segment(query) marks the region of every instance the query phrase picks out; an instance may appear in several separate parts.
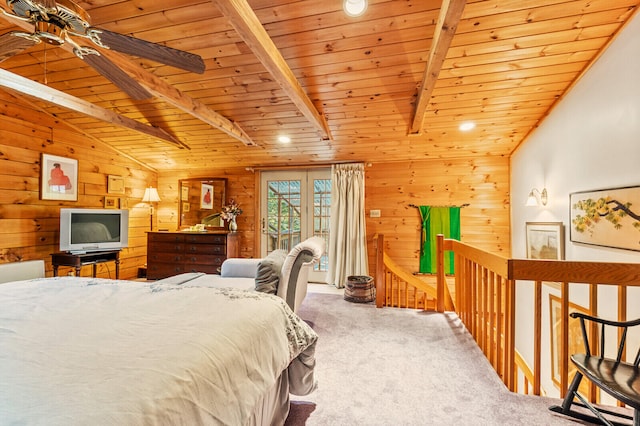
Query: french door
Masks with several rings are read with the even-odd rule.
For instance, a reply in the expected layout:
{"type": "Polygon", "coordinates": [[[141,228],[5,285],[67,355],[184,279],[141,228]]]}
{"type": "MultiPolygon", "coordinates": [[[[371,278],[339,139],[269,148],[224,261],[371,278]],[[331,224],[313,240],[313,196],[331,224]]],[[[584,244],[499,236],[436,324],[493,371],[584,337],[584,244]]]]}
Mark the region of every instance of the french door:
{"type": "MultiPolygon", "coordinates": [[[[289,250],[301,241],[312,236],[322,237],[328,250],[331,194],[331,180],[330,169],[326,169],[271,171],[261,172],[261,242],[261,256],[265,256],[272,251],[278,249],[289,250]]],[[[325,252],[310,274],[310,281],[325,283],[328,269],[328,256],[325,252]]]]}

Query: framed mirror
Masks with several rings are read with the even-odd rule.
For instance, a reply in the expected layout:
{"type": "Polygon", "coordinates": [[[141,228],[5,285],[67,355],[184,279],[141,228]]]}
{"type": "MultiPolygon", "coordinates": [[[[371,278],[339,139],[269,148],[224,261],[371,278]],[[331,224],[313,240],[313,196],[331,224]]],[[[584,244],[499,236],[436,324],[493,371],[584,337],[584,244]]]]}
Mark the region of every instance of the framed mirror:
{"type": "Polygon", "coordinates": [[[179,180],[179,229],[182,229],[199,224],[205,225],[205,229],[224,229],[224,220],[218,216],[226,200],[225,197],[227,178],[190,178],[179,180]]]}

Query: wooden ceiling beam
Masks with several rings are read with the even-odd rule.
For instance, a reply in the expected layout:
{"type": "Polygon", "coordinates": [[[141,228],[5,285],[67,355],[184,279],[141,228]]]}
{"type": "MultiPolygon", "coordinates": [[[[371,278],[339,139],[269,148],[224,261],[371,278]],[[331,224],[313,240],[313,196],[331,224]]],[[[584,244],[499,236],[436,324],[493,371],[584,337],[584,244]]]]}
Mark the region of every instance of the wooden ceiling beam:
{"type": "Polygon", "coordinates": [[[109,123],[130,129],[149,136],[169,142],[181,148],[185,147],[180,141],[160,128],[147,125],[98,106],[31,80],[2,69],[0,69],[0,86],[43,101],[56,104],[60,106],[109,123]]]}
{"type": "Polygon", "coordinates": [[[117,52],[102,49],[100,52],[130,75],[134,76],[137,81],[154,95],[159,98],[190,115],[224,132],[248,146],[258,146],[244,131],[237,123],[230,120],[216,112],[197,100],[190,97],[181,92],[177,89],[152,73],[139,66],[117,52]]]}
{"type": "Polygon", "coordinates": [[[324,139],[332,140],[331,132],[325,119],[319,112],[302,87],[283,57],[246,0],[211,0],[229,20],[239,35],[268,71],[303,115],[321,132],[324,139]]]}
{"type": "MultiPolygon", "coordinates": [[[[249,146],[257,145],[244,131],[238,124],[217,113],[196,100],[189,97],[142,67],[134,63],[122,55],[107,49],[100,49],[101,53],[121,68],[130,74],[135,76],[140,84],[151,91],[156,96],[187,113],[236,139],[249,146]]],[[[33,25],[25,21],[14,19],[10,16],[0,13],[0,17],[15,25],[19,26],[26,31],[33,32],[33,25]]],[[[73,46],[66,43],[59,47],[73,53],[73,46]]],[[[171,142],[189,148],[183,142],[175,140],[171,142]]]]}
{"type": "Polygon", "coordinates": [[[447,53],[461,17],[467,0],[444,0],[442,4],[440,12],[434,33],[428,59],[421,83],[415,103],[414,113],[408,134],[417,134],[421,133],[425,113],[430,98],[436,83],[447,53]]]}

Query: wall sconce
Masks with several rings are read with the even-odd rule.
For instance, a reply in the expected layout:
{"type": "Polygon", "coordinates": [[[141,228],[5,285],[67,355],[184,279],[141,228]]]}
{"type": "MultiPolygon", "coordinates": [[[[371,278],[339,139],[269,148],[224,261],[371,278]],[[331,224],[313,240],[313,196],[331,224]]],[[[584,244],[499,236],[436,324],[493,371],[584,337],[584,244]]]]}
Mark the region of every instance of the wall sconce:
{"type": "Polygon", "coordinates": [[[152,187],[147,187],[143,196],[142,202],[149,203],[150,207],[150,230],[153,231],[153,202],[157,202],[161,201],[157,189],[152,187]]]}
{"type": "Polygon", "coordinates": [[[548,196],[546,188],[543,188],[542,192],[535,188],[533,188],[530,192],[525,205],[528,206],[546,206],[548,201],[548,196]]]}
{"type": "Polygon", "coordinates": [[[357,17],[363,15],[367,8],[367,0],[344,0],[343,5],[343,9],[346,14],[351,17],[357,17]]]}

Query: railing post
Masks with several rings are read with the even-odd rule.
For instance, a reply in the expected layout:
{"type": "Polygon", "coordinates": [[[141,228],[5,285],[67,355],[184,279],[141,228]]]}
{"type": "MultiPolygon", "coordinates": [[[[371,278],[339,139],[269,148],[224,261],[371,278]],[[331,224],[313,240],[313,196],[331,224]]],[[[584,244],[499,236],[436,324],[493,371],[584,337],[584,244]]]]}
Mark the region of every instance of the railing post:
{"type": "Polygon", "coordinates": [[[436,304],[437,304],[436,308],[438,313],[444,313],[445,309],[444,305],[445,293],[444,289],[445,283],[444,258],[444,234],[438,234],[436,238],[437,244],[437,264],[436,268],[437,274],[437,280],[436,295],[437,299],[436,304]]]}
{"type": "Polygon", "coordinates": [[[384,267],[384,238],[383,234],[379,234],[376,243],[376,276],[375,280],[376,286],[376,306],[379,308],[383,307],[386,295],[386,279],[384,267]]]}
{"type": "Polygon", "coordinates": [[[515,358],[515,303],[516,297],[515,280],[509,279],[506,282],[506,290],[505,331],[505,383],[509,390],[513,392],[515,391],[515,375],[516,371],[515,358]]]}

